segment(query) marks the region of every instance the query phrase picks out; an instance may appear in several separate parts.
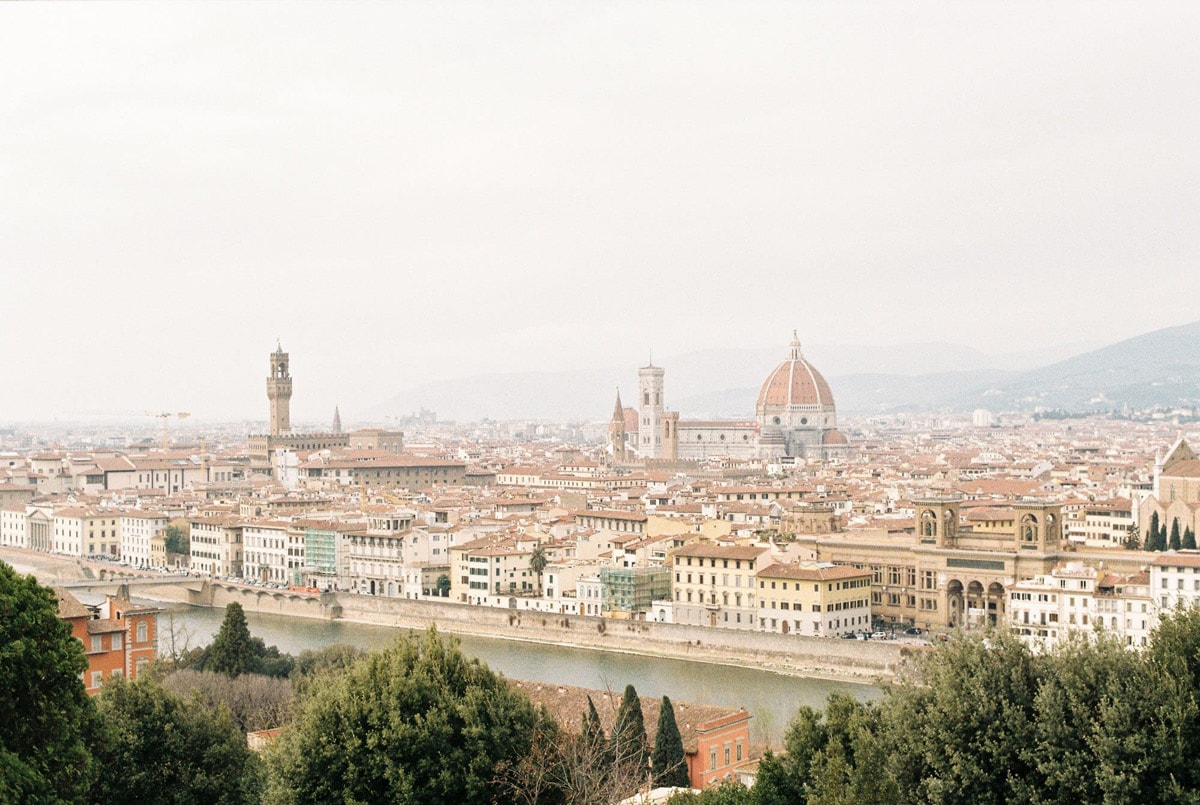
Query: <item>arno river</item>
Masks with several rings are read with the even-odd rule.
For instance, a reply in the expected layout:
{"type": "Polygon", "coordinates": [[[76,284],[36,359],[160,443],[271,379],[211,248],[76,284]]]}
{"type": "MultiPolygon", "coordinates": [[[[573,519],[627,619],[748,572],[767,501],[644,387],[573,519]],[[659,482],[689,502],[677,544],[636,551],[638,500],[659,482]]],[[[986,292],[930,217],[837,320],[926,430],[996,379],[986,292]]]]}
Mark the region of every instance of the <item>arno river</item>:
{"type": "MultiPolygon", "coordinates": [[[[863,701],[879,698],[881,689],[868,685],[785,676],[764,671],[696,662],[468,636],[459,637],[462,649],[508,677],[538,682],[622,691],[627,684],[633,684],[640,695],[669,696],[675,701],[745,708],[752,716],[752,735],[756,741],[766,738],[776,745],[799,705],[822,708],[829,693],[842,690],[863,701]]],[[[246,612],[251,634],[289,654],[340,643],[372,650],[388,646],[400,630],[381,626],[301,619],[246,612]]],[[[177,635],[186,631],[193,647],[209,644],[223,619],[224,610],[171,605],[177,635]]],[[[160,647],[165,648],[170,626],[166,612],[160,619],[160,647]]]]}

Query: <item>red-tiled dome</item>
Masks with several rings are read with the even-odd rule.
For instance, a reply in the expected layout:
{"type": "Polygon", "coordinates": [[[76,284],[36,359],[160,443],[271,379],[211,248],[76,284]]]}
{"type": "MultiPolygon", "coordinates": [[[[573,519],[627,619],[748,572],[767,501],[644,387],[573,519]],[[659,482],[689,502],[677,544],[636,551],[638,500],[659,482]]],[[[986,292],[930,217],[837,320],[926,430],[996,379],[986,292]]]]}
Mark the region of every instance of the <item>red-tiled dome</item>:
{"type": "Polygon", "coordinates": [[[763,384],[758,397],[757,405],[760,410],[765,406],[786,406],[793,405],[816,406],[834,406],[833,397],[827,383],[820,373],[805,360],[801,354],[799,340],[794,338],[791,344],[790,358],[777,366],[768,376],[763,384]]]}
{"type": "Polygon", "coordinates": [[[825,433],[822,439],[822,444],[826,446],[839,446],[850,445],[846,436],[836,429],[831,429],[825,433]]]}

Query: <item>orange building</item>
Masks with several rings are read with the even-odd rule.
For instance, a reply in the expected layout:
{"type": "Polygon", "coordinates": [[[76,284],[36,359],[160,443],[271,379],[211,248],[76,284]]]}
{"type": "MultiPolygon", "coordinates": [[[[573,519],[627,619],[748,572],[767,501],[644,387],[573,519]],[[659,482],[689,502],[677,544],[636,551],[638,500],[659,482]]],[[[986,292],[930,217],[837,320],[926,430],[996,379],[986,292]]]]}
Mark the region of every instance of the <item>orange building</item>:
{"type": "Polygon", "coordinates": [[[685,740],[685,749],[692,788],[702,789],[714,783],[735,775],[735,769],[749,761],[749,714],[744,710],[738,710],[689,726],[694,736],[687,736],[695,741],[694,749],[690,746],[691,740],[685,740]]]}
{"type": "Polygon", "coordinates": [[[58,599],[58,616],[70,624],[73,636],[82,642],[88,661],[88,669],[81,675],[88,695],[95,695],[106,681],[122,676],[131,680],[136,679],[157,656],[157,622],[158,608],[133,604],[126,600],[107,595],[105,602],[95,606],[86,606],[65,589],[55,588],[58,599]]]}

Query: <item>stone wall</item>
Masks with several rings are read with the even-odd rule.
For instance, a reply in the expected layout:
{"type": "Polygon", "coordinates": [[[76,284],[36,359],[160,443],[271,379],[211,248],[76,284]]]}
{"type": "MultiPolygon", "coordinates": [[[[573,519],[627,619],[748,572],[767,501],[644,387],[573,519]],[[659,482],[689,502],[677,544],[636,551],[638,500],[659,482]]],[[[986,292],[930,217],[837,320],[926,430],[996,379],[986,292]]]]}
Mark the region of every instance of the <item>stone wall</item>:
{"type": "Polygon", "coordinates": [[[740,665],[744,664],[799,674],[875,679],[891,677],[906,658],[922,648],[884,641],[862,641],[719,629],[652,622],[638,622],[480,607],[453,602],[417,601],[354,595],[338,593],[342,618],[352,621],[415,628],[436,624],[442,631],[508,639],[538,641],[589,648],[740,665]]]}
{"type": "Polygon", "coordinates": [[[444,632],[495,638],[551,643],[586,648],[753,667],[806,676],[824,676],[873,682],[892,677],[905,660],[924,648],[885,641],[863,641],[708,628],[667,623],[628,621],[473,606],[455,602],[372,597],[340,592],[314,596],[207,581],[199,591],[180,586],[155,588],[155,597],[197,605],[223,607],[235,601],[248,611],[324,620],[336,619],[403,628],[424,629],[432,624],[444,632]]]}

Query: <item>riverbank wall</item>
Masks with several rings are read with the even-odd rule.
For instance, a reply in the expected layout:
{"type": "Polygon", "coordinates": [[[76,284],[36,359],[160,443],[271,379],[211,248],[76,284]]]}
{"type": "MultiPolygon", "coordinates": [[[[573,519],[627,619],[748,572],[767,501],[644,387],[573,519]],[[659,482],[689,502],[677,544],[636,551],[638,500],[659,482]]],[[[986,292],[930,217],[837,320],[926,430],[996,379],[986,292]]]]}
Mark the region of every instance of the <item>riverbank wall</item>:
{"type": "Polygon", "coordinates": [[[874,683],[890,679],[921,648],[890,641],[862,641],[716,629],[655,622],[631,621],[481,607],[448,601],[414,600],[365,596],[342,592],[310,595],[205,581],[200,591],[179,585],[139,589],[139,595],[202,606],[224,607],[236,601],[247,611],[326,620],[340,620],[422,631],[432,625],[448,633],[576,647],[757,668],[792,675],[874,683]]]}

